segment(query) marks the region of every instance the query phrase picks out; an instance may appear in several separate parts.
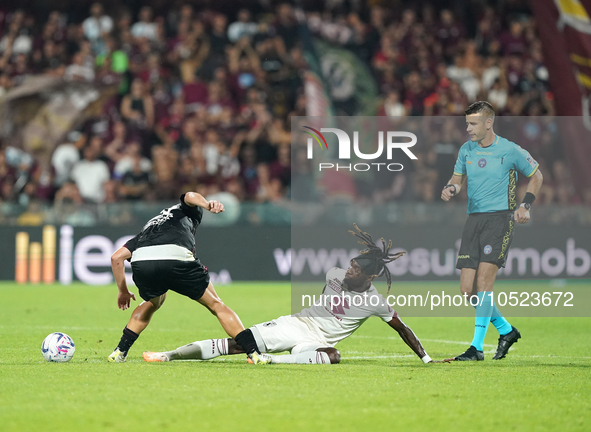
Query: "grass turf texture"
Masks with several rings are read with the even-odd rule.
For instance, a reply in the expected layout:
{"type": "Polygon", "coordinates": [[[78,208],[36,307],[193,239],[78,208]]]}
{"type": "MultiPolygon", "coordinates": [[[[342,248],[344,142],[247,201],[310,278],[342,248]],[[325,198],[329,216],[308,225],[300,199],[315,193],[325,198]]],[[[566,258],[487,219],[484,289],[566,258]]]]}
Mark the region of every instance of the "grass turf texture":
{"type": "MultiPolygon", "coordinates": [[[[383,430],[428,431],[436,430],[523,431],[582,431],[591,429],[591,369],[590,318],[515,318],[510,320],[524,335],[505,360],[493,363],[491,351],[496,347],[497,332],[491,325],[485,343],[486,362],[424,365],[386,324],[376,318],[369,319],[353,336],[338,345],[343,357],[340,365],[272,365],[257,367],[247,364],[244,356],[227,357],[207,362],[145,363],[141,358],[142,351],[172,349],[185,343],[225,335],[214,317],[196,303],[173,292],[131,350],[127,363],[113,365],[105,360],[116,345],[131,312],[116,309],[116,288],[80,286],[19,286],[0,283],[3,304],[0,320],[0,429],[5,432],[56,429],[63,431],[123,430],[127,431],[170,430],[242,431],[251,430],[383,430]],[[39,349],[45,336],[54,331],[67,332],[76,342],[76,354],[69,364],[45,363],[39,349]]],[[[222,298],[238,313],[247,327],[290,312],[289,284],[237,283],[216,289],[222,298]]],[[[473,318],[405,318],[432,357],[439,359],[456,355],[467,348],[473,332],[473,318]]]]}

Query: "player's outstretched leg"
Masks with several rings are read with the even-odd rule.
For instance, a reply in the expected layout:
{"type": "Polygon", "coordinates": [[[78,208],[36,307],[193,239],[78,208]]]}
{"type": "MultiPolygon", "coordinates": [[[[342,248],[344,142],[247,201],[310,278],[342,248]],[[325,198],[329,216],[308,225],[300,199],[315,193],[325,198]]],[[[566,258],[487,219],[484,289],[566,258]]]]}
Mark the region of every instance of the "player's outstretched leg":
{"type": "Polygon", "coordinates": [[[253,335],[250,329],[245,330],[238,316],[233,310],[223,303],[215,291],[212,284],[210,283],[204,294],[198,301],[207,308],[210,312],[216,316],[227,334],[231,336],[244,350],[253,363],[262,365],[268,363],[268,358],[260,353],[253,335]]]}
{"type": "Polygon", "coordinates": [[[228,355],[244,353],[233,339],[229,338],[223,339],[210,339],[201,341],[197,341],[180,347],[174,350],[165,352],[143,352],[143,359],[148,362],[155,362],[181,360],[209,360],[224,355],[228,355]]]}
{"type": "Polygon", "coordinates": [[[504,335],[499,336],[497,351],[493,357],[493,360],[499,360],[505,358],[509,350],[509,348],[521,338],[521,335],[518,329],[512,326],[511,327],[511,331],[504,335]]]}
{"type": "Polygon", "coordinates": [[[312,351],[303,351],[295,354],[283,355],[269,355],[271,363],[304,364],[338,364],[340,361],[340,354],[338,350],[334,348],[319,348],[312,351]]]}
{"type": "Polygon", "coordinates": [[[153,315],[162,305],[166,297],[166,293],[158,297],[154,298],[149,301],[145,301],[136,307],[133,312],[130,320],[124,330],[119,343],[113,352],[108,357],[108,362],[125,362],[128,353],[131,347],[138,338],[140,334],[148,325],[153,315]]]}

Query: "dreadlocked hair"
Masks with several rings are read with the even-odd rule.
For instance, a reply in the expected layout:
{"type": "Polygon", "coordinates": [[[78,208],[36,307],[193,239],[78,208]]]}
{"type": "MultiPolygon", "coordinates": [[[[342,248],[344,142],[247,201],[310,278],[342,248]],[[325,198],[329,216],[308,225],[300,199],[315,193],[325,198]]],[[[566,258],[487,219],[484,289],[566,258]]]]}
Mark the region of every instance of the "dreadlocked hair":
{"type": "Polygon", "coordinates": [[[392,246],[392,240],[385,242],[383,236],[381,239],[382,247],[375,244],[370,234],[363,231],[354,223],[353,225],[357,232],[350,230],[348,231],[360,240],[357,242],[367,247],[367,249],[360,251],[360,255],[354,259],[359,263],[365,273],[373,277],[379,277],[385,274],[389,293],[391,286],[391,274],[387,266],[387,264],[399,258],[407,252],[403,251],[391,254],[389,250],[392,246]]]}

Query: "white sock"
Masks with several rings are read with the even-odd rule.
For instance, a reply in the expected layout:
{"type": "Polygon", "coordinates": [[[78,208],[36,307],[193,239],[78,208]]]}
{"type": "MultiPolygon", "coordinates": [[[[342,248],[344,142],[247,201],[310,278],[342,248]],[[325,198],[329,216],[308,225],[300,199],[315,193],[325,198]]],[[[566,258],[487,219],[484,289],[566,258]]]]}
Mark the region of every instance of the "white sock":
{"type": "Polygon", "coordinates": [[[228,339],[211,339],[207,340],[194,342],[165,353],[170,360],[184,360],[189,359],[208,360],[219,356],[228,354],[228,339]]]}
{"type": "Polygon", "coordinates": [[[298,354],[280,355],[271,355],[272,359],[272,363],[278,363],[301,364],[330,364],[330,358],[326,352],[318,351],[308,351],[306,352],[302,352],[298,354]]]}

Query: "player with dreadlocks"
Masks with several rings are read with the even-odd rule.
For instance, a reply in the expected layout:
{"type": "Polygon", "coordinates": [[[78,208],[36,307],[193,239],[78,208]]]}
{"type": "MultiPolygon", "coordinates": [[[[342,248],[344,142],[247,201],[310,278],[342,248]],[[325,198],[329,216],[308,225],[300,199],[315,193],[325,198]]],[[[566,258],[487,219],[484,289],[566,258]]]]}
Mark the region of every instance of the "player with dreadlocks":
{"type": "Polygon", "coordinates": [[[406,253],[401,252],[390,254],[389,250],[392,246],[392,239],[386,244],[383,237],[381,238],[382,248],[378,247],[373,241],[372,237],[367,233],[360,230],[356,224],[353,224],[358,233],[349,230],[350,233],[362,240],[357,242],[368,247],[361,251],[359,256],[354,259],[359,265],[366,275],[371,275],[372,280],[375,277],[379,277],[385,274],[389,293],[391,286],[391,274],[387,266],[388,263],[392,262],[406,253]]]}
{"type": "MultiPolygon", "coordinates": [[[[386,265],[401,256],[406,252],[390,253],[391,241],[387,243],[382,239],[382,247],[377,246],[370,235],[354,225],[357,232],[348,231],[360,239],[360,243],[368,248],[351,260],[349,269],[332,268],[326,275],[326,284],[319,299],[315,299],[312,306],[294,315],[280,317],[275,320],[256,325],[246,331],[251,331],[261,353],[275,353],[290,351],[289,355],[277,355],[261,354],[262,358],[270,363],[335,364],[340,362],[340,353],[334,346],[339,342],[352,334],[371,316],[378,316],[399,334],[401,338],[424,363],[434,362],[426,353],[419,340],[408,326],[403,323],[396,312],[390,308],[385,299],[376,289],[372,283],[374,278],[385,274],[389,292],[391,284],[391,275],[386,265]]],[[[232,338],[226,339],[211,339],[192,343],[168,352],[145,352],[142,357],[149,362],[195,359],[208,360],[219,356],[244,353],[242,347],[232,338]]]]}

